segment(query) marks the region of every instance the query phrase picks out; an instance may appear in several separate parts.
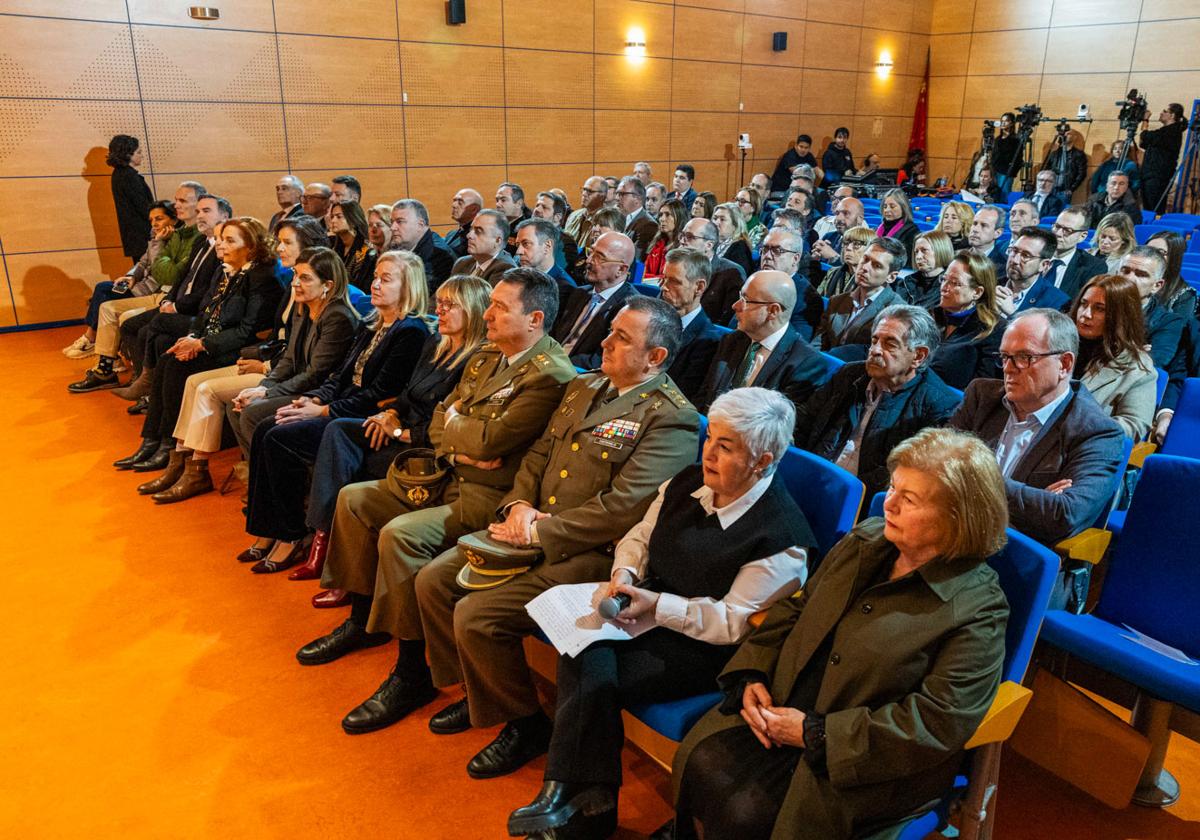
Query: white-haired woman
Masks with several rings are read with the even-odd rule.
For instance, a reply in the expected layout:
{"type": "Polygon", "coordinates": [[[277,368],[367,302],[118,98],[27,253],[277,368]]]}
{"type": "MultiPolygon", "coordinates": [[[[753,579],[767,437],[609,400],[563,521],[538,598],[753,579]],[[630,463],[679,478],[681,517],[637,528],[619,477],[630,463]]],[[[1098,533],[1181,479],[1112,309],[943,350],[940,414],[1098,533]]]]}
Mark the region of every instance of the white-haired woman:
{"type": "Polygon", "coordinates": [[[617,544],[608,594],[624,593],[631,601],[615,618],[623,623],[652,621],[654,627],[631,641],[594,644],[575,657],[559,659],[557,715],[542,789],[532,803],[511,813],[509,834],[524,835],[563,829],[574,836],[605,837],[616,829],[623,735],[620,709],[629,703],[667,701],[708,691],[736,645],[750,631],[750,616],[796,591],[805,581],[807,549],[815,544],[810,528],[775,469],[790,443],[794,421],[794,406],[778,392],[760,388],[742,388],[727,392],[712,403],[702,461],[663,484],[645,517],[617,544]]]}

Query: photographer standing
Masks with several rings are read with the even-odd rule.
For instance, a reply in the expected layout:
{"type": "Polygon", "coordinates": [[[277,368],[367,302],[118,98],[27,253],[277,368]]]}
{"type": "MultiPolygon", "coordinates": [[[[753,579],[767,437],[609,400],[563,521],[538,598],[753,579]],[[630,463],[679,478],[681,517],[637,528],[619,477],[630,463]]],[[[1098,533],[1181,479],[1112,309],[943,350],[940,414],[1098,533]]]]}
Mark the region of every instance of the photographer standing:
{"type": "Polygon", "coordinates": [[[1014,133],[1015,117],[1013,113],[1005,112],[1000,119],[999,132],[994,141],[992,153],[992,164],[994,179],[1000,190],[1006,196],[1012,188],[1013,181],[1023,165],[1022,139],[1014,133]]]}
{"type": "Polygon", "coordinates": [[[1159,119],[1163,127],[1156,130],[1148,130],[1149,116],[1143,122],[1144,128],[1139,137],[1139,143],[1145,154],[1142,170],[1142,185],[1143,207],[1156,213],[1161,211],[1160,203],[1168,190],[1175,171],[1184,133],[1187,127],[1182,104],[1171,103],[1160,112],[1159,119]]]}

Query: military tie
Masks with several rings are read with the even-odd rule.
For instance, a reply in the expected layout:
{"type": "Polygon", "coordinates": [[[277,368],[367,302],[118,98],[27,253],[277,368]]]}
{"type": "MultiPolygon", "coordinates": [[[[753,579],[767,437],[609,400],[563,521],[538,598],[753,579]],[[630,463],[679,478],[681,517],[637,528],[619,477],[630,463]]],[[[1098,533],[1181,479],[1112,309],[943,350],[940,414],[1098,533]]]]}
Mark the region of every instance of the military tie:
{"type": "Polygon", "coordinates": [[[752,342],[733,380],[732,387],[737,388],[743,387],[754,365],[758,351],[763,346],[758,342],[752,342]]]}
{"type": "Polygon", "coordinates": [[[601,294],[597,292],[593,292],[587,308],[576,323],[570,334],[566,338],[562,345],[568,352],[573,349],[575,344],[590,321],[594,313],[604,300],[601,294]]]}

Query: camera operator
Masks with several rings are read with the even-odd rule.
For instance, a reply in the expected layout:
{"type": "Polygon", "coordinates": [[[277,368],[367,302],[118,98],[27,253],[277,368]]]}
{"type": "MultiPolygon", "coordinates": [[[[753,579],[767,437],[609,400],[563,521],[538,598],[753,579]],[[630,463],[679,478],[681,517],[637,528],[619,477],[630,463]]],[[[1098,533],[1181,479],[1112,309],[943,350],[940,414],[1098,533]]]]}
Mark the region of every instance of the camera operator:
{"type": "Polygon", "coordinates": [[[1055,139],[1040,169],[1054,171],[1056,178],[1055,189],[1065,206],[1072,204],[1072,196],[1075,191],[1085,180],[1087,171],[1087,155],[1074,145],[1079,133],[1072,130],[1065,130],[1060,126],[1055,139]]]}
{"type": "Polygon", "coordinates": [[[994,180],[1000,192],[1005,196],[1012,188],[1012,182],[1023,166],[1023,151],[1021,139],[1014,133],[1015,115],[1009,111],[1001,116],[999,130],[993,145],[991,160],[994,180]]]}
{"type": "Polygon", "coordinates": [[[1145,153],[1142,169],[1142,194],[1144,207],[1156,213],[1161,212],[1160,203],[1168,190],[1175,171],[1187,124],[1182,105],[1178,103],[1171,103],[1160,112],[1158,119],[1163,128],[1149,131],[1149,116],[1147,112],[1139,139],[1139,144],[1145,153]]]}

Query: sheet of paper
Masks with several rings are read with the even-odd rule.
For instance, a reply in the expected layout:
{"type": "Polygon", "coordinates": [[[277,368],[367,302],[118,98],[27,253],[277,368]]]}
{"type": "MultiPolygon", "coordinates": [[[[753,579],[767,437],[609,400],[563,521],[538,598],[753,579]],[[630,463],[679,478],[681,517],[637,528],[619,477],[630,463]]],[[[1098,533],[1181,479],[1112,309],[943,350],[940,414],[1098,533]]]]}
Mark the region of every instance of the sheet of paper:
{"type": "Polygon", "coordinates": [[[1195,665],[1200,664],[1182,651],[1150,637],[1126,624],[1121,625],[1129,630],[1132,635],[1122,634],[1122,637],[1172,660],[1187,665],[1195,665]]]}
{"type": "Polygon", "coordinates": [[[627,641],[654,627],[653,615],[644,616],[632,625],[619,624],[602,618],[595,609],[608,586],[607,582],[561,585],[543,592],[528,603],[525,608],[560,654],[573,657],[597,641],[627,641]]]}
{"type": "Polygon", "coordinates": [[[966,202],[971,203],[984,204],[988,203],[986,199],[975,194],[970,191],[963,189],[961,192],[962,199],[966,202]]]}

